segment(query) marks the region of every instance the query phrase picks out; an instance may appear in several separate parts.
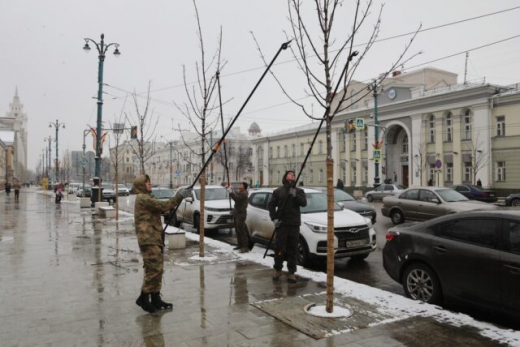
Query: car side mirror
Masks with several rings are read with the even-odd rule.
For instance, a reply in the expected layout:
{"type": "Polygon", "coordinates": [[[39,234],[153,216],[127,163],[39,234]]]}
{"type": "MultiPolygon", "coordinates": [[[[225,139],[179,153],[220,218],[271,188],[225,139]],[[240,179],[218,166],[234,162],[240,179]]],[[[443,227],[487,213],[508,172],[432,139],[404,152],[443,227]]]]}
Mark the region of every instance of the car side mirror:
{"type": "Polygon", "coordinates": [[[186,202],[187,203],[193,203],[193,198],[192,197],[188,197],[184,199],[186,202]]]}
{"type": "Polygon", "coordinates": [[[431,202],[438,204],[440,204],[440,200],[437,198],[433,198],[432,197],[431,202]]]}
{"type": "Polygon", "coordinates": [[[343,203],[341,202],[337,202],[337,203],[343,210],[345,208],[343,203]]]}

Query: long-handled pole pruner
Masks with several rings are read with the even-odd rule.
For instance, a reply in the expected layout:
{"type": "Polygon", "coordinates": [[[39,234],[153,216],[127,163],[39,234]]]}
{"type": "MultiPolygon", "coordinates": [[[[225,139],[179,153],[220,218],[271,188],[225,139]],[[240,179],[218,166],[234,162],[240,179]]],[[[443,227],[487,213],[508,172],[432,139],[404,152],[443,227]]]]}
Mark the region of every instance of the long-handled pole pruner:
{"type": "MultiPolygon", "coordinates": [[[[327,108],[323,116],[316,132],[310,145],[307,153],[303,162],[301,166],[298,174],[293,184],[293,187],[296,187],[308,159],[312,151],[313,146],[330,111],[330,108],[327,108]]],[[[338,90],[344,75],[348,71],[349,65],[351,61],[354,57],[358,55],[358,51],[353,51],[350,55],[339,78],[333,94],[334,96],[338,90]]],[[[266,248],[263,258],[265,258],[279,226],[276,226],[274,230],[272,235],[266,248]]],[[[288,200],[287,198],[283,203],[281,210],[284,211],[288,200]]]]}
{"type": "MultiPolygon", "coordinates": [[[[291,41],[289,41],[282,44],[272,60],[265,70],[253,89],[236,115],[231,122],[226,130],[223,134],[219,141],[212,148],[211,153],[191,185],[190,184],[189,188],[193,188],[206,168],[209,164],[222,143],[232,127],[240,115],[262,81],[278,57],[282,50],[286,50],[288,48],[291,41]]],[[[174,210],[166,224],[165,228],[163,230],[163,235],[174,216],[175,215],[179,205],[177,205],[174,210]]]]}
{"type": "MultiPolygon", "coordinates": [[[[223,113],[222,102],[221,94],[220,75],[220,71],[217,71],[216,77],[218,86],[218,90],[219,104],[221,121],[222,133],[224,134],[225,129],[223,113]]],[[[229,168],[228,169],[227,152],[226,143],[224,140],[223,144],[224,156],[224,164],[226,172],[227,180],[228,184],[230,183],[229,168]]],[[[230,210],[232,209],[231,196],[229,196],[229,202],[230,210]]]]}

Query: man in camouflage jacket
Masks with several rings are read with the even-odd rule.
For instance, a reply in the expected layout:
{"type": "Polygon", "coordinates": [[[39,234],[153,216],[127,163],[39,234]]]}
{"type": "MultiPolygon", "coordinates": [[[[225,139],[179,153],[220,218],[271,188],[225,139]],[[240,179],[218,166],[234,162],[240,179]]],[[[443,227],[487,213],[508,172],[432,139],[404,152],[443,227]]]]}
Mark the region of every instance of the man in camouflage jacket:
{"type": "Polygon", "coordinates": [[[161,218],[161,213],[176,208],[184,197],[191,196],[191,189],[179,189],[174,197],[167,201],[161,201],[154,198],[150,195],[152,185],[148,175],[144,175],[135,179],[133,183],[137,195],[135,201],[134,218],[137,237],[140,250],[143,257],[144,269],[144,277],[141,294],[135,303],[140,306],[146,311],[153,312],[157,309],[168,309],[172,308],[172,304],[161,301],[160,293],[162,282],[164,258],[163,260],[162,250],[164,246],[162,235],[163,229],[163,224],[161,218]]]}

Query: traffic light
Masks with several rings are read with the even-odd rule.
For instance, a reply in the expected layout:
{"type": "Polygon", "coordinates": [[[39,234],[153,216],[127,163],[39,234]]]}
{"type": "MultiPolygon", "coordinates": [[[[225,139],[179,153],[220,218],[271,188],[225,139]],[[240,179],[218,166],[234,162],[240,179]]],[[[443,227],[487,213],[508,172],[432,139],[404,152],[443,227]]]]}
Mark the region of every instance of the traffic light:
{"type": "Polygon", "coordinates": [[[137,130],[137,126],[132,126],[131,129],[131,139],[137,139],[137,134],[138,134],[137,130]]]}
{"type": "Polygon", "coordinates": [[[348,132],[351,133],[355,132],[356,128],[355,127],[354,121],[353,119],[349,119],[348,124],[348,132]]]}

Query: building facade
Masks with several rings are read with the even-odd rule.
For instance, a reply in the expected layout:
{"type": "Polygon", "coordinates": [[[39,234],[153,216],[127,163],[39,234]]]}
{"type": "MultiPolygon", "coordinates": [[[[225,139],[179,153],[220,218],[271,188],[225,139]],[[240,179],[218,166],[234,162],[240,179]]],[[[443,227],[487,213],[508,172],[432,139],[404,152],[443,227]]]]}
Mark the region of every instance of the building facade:
{"type": "MultiPolygon", "coordinates": [[[[483,80],[458,85],[456,74],[432,68],[427,68],[405,74],[398,74],[386,80],[377,94],[377,112],[372,94],[366,97],[356,105],[344,109],[334,118],[332,135],[334,168],[334,183],[340,177],[346,186],[357,187],[370,187],[374,185],[375,163],[378,159],[380,183],[389,180],[408,186],[426,185],[430,178],[436,186],[448,186],[459,183],[475,183],[479,178],[484,186],[499,189],[514,189],[520,185],[519,162],[513,154],[517,147],[520,128],[516,125],[520,108],[520,91],[518,86],[499,86],[488,84],[483,80]],[[362,118],[365,128],[349,132],[344,125],[362,118]],[[375,113],[378,121],[378,141],[376,142],[375,113]],[[380,158],[374,158],[374,149],[380,149],[380,158]]],[[[284,172],[289,169],[298,171],[317,129],[316,123],[253,139],[253,161],[255,165],[254,180],[260,181],[262,185],[279,185],[284,172]]],[[[326,141],[324,128],[312,149],[312,153],[302,174],[302,181],[309,186],[326,186],[326,141]]]]}

